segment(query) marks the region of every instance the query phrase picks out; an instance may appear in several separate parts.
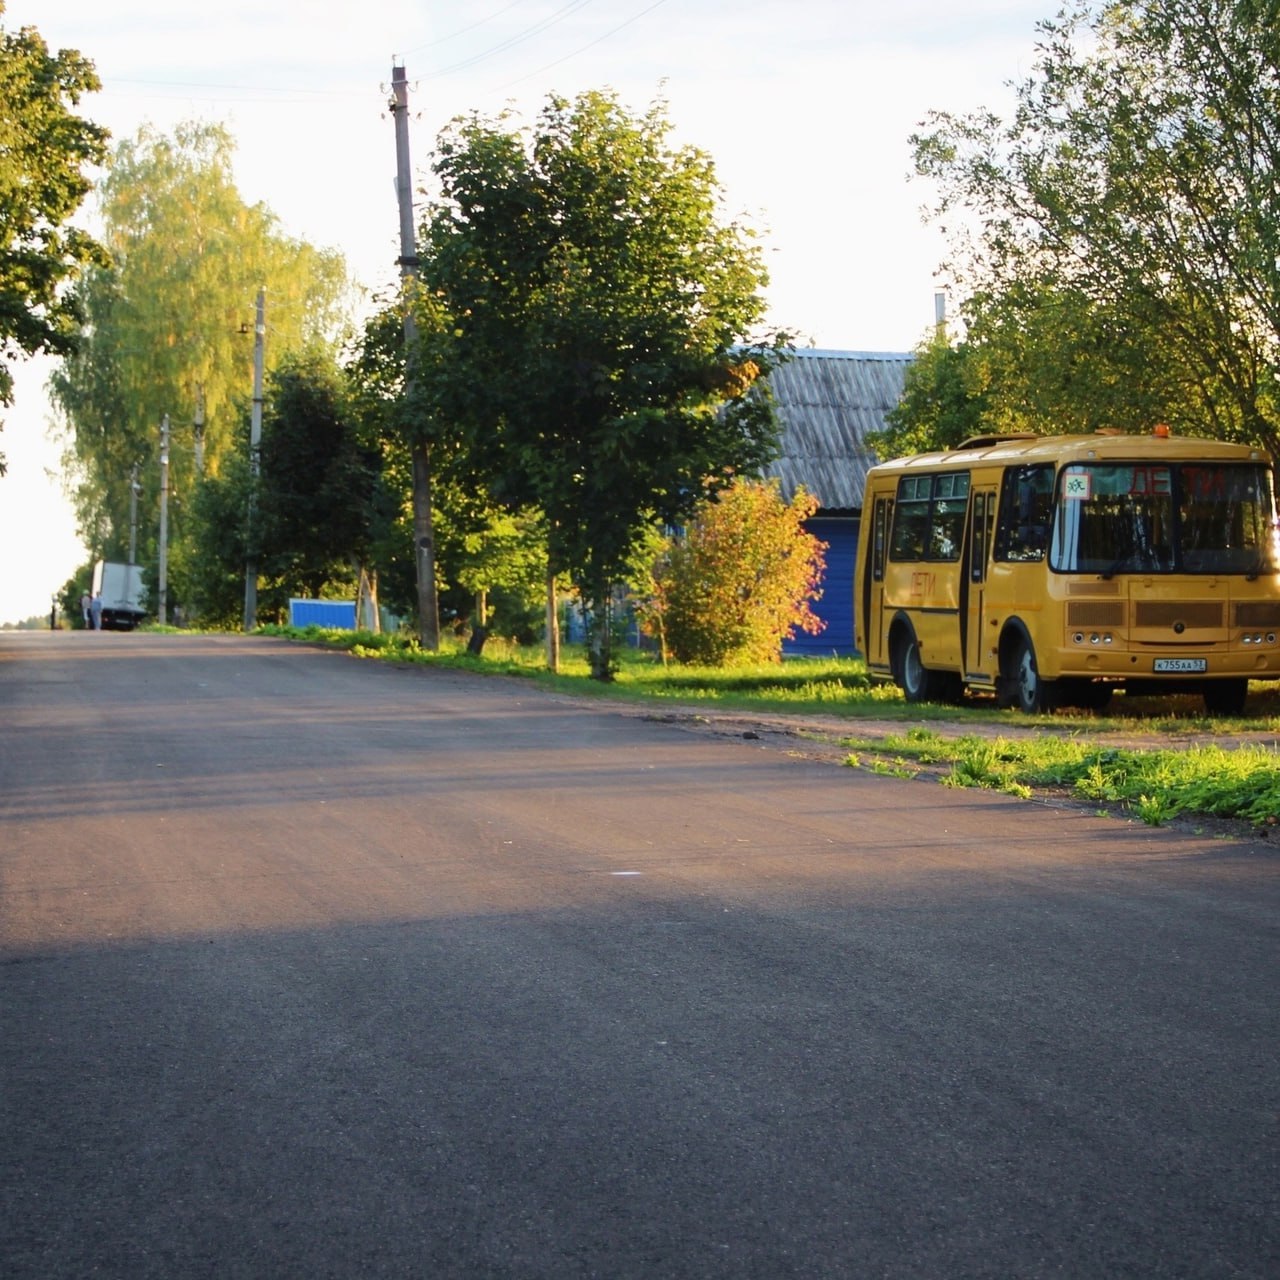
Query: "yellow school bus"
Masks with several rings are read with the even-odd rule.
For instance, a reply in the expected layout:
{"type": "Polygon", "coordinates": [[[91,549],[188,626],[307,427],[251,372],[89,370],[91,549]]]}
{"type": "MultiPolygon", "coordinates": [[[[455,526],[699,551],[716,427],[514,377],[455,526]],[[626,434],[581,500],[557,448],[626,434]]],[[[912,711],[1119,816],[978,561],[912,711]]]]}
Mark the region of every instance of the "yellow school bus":
{"type": "Polygon", "coordinates": [[[956,449],[895,460],[873,467],[867,477],[854,581],[855,638],[873,677],[898,683],[908,701],[955,701],[967,689],[994,692],[1002,704],[1033,713],[1059,705],[1104,706],[1113,692],[1199,692],[1210,712],[1232,714],[1242,710],[1250,680],[1280,679],[1280,554],[1271,460],[1260,448],[1172,436],[1164,427],[1149,435],[993,436],[970,439],[956,449]]]}

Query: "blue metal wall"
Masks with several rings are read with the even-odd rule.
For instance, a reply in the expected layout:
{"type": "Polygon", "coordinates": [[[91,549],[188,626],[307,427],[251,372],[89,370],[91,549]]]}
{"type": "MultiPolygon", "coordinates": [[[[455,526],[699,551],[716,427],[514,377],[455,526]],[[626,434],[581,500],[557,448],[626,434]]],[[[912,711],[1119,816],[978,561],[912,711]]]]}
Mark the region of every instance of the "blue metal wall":
{"type": "Polygon", "coordinates": [[[324,628],[355,630],[356,608],[355,601],[320,600],[290,598],[290,625],[297,627],[316,626],[324,628]]]}
{"type": "Polygon", "coordinates": [[[814,636],[802,632],[784,643],[784,656],[850,656],[855,654],[853,619],[853,585],[859,521],[856,517],[817,517],[805,523],[807,530],[828,544],[822,597],[812,608],[827,625],[814,636]]]}

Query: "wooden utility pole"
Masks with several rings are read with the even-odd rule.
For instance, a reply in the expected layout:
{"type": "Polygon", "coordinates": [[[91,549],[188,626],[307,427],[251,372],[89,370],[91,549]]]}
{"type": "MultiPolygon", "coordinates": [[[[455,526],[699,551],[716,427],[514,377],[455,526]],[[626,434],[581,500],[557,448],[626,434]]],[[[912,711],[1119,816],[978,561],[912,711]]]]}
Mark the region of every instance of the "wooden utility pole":
{"type": "Polygon", "coordinates": [[[195,413],[193,423],[193,439],[195,471],[198,477],[202,477],[204,468],[204,447],[205,411],[203,385],[197,386],[195,413]]]}
{"type": "Polygon", "coordinates": [[[167,623],[168,527],[170,422],[169,415],[165,414],[162,419],[160,461],[160,507],[157,620],[162,626],[167,623]]]}
{"type": "MultiPolygon", "coordinates": [[[[416,282],[419,262],[416,251],[408,125],[408,92],[405,67],[392,66],[393,99],[391,105],[395,128],[401,254],[400,259],[406,356],[405,399],[413,404],[414,368],[417,356],[417,331],[412,309],[413,286],[416,282]]],[[[419,643],[429,651],[439,650],[439,620],[435,564],[430,454],[423,423],[411,426],[412,495],[419,632],[419,643]]]]}
{"type": "Polygon", "coordinates": [[[138,499],[141,489],[139,481],[139,468],[136,461],[131,468],[130,491],[130,534],[128,564],[131,566],[136,564],[137,533],[137,509],[138,499]]]}
{"type": "Polygon", "coordinates": [[[250,485],[247,524],[248,553],[246,562],[243,623],[243,631],[250,634],[256,627],[257,585],[257,563],[254,543],[257,535],[255,530],[257,489],[260,466],[262,421],[265,325],[265,287],[260,287],[256,297],[254,340],[253,394],[251,409],[250,461],[250,485]]]}

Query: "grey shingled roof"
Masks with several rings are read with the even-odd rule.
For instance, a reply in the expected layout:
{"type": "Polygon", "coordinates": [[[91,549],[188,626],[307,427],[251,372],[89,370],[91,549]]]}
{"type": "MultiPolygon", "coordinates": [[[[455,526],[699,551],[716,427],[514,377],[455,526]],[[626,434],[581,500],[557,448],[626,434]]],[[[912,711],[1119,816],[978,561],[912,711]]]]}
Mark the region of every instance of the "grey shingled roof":
{"type": "Polygon", "coordinates": [[[883,428],[885,415],[901,398],[906,370],[913,358],[910,354],[796,349],[790,359],[772,372],[769,379],[782,424],[781,455],[765,473],[780,480],[783,498],[789,501],[800,484],[818,499],[821,508],[828,511],[861,509],[867,469],[877,461],[864,444],[867,434],[883,428]]]}

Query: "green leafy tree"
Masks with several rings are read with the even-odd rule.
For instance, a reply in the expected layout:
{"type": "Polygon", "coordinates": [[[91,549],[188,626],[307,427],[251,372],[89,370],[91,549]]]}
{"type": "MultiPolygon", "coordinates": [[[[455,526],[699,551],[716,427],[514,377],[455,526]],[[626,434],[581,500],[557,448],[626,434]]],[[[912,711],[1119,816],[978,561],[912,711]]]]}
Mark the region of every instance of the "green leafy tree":
{"type": "Polygon", "coordinates": [[[915,351],[915,358],[906,370],[902,397],[886,416],[886,424],[883,430],[867,434],[867,443],[880,460],[953,447],[965,439],[984,431],[984,411],[988,390],[974,345],[966,343],[951,345],[941,331],[915,351]]]}
{"type": "Polygon", "coordinates": [[[937,113],[913,140],[917,170],[937,184],[933,213],[951,233],[952,259],[946,266],[964,294],[969,341],[986,347],[1001,376],[988,407],[1046,430],[1164,419],[1185,432],[1280,445],[1275,378],[1280,359],[1280,267],[1280,8],[1275,0],[1110,0],[1072,5],[1040,26],[1039,56],[1031,76],[1018,87],[1016,109],[1008,122],[987,111],[965,116],[937,113]]]}
{"type": "Polygon", "coordinates": [[[169,414],[173,440],[170,469],[173,539],[180,542],[196,472],[195,421],[202,416],[205,473],[216,477],[236,446],[236,431],[253,378],[255,297],[260,286],[267,289],[265,352],[268,371],[287,355],[318,342],[335,342],[342,332],[348,288],[343,258],[285,235],[266,206],[245,204],[232,179],[233,140],[221,125],[181,124],[170,137],[148,127],[117,147],[101,192],[109,265],[87,273],[75,297],[87,320],[78,352],[56,372],[51,385],[70,428],[72,462],[82,478],[77,500],[82,529],[92,548],[119,555],[128,531],[129,489],[133,464],[141,463],[142,509],[155,511],[159,480],[156,462],[160,420],[169,414]]]}
{"type": "Polygon", "coordinates": [[[740,480],[699,504],[688,530],[668,539],[652,569],[649,598],[640,606],[644,629],[658,639],[664,655],[689,664],[720,666],[780,661],[783,641],[800,630],[815,635],[824,625],[810,607],[821,595],[820,582],[825,565],[826,545],[803,526],[817,508],[817,501],[801,489],[789,503],[783,501],[776,482],[740,480]]]}
{"type": "MultiPolygon", "coordinates": [[[[440,429],[419,396],[410,396],[405,377],[406,358],[402,314],[398,304],[380,309],[366,324],[346,366],[349,401],[367,440],[378,442],[394,517],[373,549],[383,596],[397,613],[412,615],[417,607],[413,493],[415,480],[414,453],[425,429],[430,428],[434,554],[441,612],[446,619],[467,619],[474,604],[485,598],[497,614],[476,620],[506,634],[530,636],[530,617],[537,607],[532,596],[543,588],[546,571],[546,533],[537,512],[506,511],[490,497],[459,432],[440,429]]],[[[440,329],[429,315],[424,318],[425,348],[440,329]]]]}
{"type": "Polygon", "coordinates": [[[345,377],[330,352],[311,350],[290,355],[270,376],[264,406],[259,474],[254,489],[253,523],[248,522],[247,422],[241,425],[242,445],[219,476],[207,478],[197,491],[191,551],[192,597],[203,618],[230,623],[243,601],[245,562],[251,549],[259,572],[259,612],[282,619],[291,595],[321,596],[333,585],[352,591],[360,570],[372,566],[373,553],[393,516],[391,499],[382,483],[382,461],[376,445],[364,439],[348,397],[345,377]]]}
{"type": "MultiPolygon", "coordinates": [[[[457,525],[440,540],[440,560],[450,580],[466,592],[472,604],[470,611],[475,627],[531,643],[542,632],[542,611],[546,582],[547,548],[546,528],[539,513],[532,511],[510,513],[490,506],[462,526],[457,525]]],[[[444,495],[448,508],[456,505],[446,489],[444,495]]]]}
{"type": "Polygon", "coordinates": [[[634,118],[611,95],[592,92],[572,101],[551,97],[533,130],[515,130],[508,118],[459,120],[441,137],[434,167],[443,191],[424,225],[423,296],[446,320],[432,327],[421,365],[425,417],[443,434],[456,431],[492,496],[511,510],[536,509],[545,517],[552,570],[570,574],[588,610],[593,676],[611,679],[613,588],[649,526],[685,516],[704,489],[760,469],[776,449],[776,424],[769,399],[752,385],[770,366],[785,335],[744,350],[737,346],[763,319],[766,276],[758,247],[745,227],[722,219],[713,165],[701,151],[671,148],[664,105],[634,118]]]}
{"type": "Polygon", "coordinates": [[[885,429],[868,435],[868,444],[881,459],[954,447],[971,436],[1019,433],[1078,433],[1104,429],[1142,430],[1158,422],[1175,422],[1188,433],[1204,434],[1208,416],[1189,419],[1187,394],[1152,330],[1129,331],[1114,311],[1077,295],[1053,297],[1015,282],[999,294],[982,293],[970,300],[971,315],[963,337],[953,343],[941,332],[922,345],[907,372],[902,399],[886,416],[885,429]]]}
{"type": "MultiPolygon", "coordinates": [[[[76,301],[62,287],[86,267],[102,259],[102,250],[88,234],[68,224],[91,187],[85,170],[103,160],[108,133],[73,112],[83,95],[101,87],[93,65],[73,49],[52,54],[35,28],[24,28],[16,32],[0,29],[0,404],[11,404],[12,380],[9,364],[16,355],[43,352],[64,356],[74,349],[80,317],[76,301]]],[[[0,454],[0,475],[4,475],[4,458],[0,454]]]]}
{"type": "Polygon", "coordinates": [[[347,400],[345,380],[329,353],[310,351],[291,356],[273,373],[263,420],[257,512],[260,566],[285,597],[303,591],[318,598],[330,582],[351,580],[354,567],[369,563],[372,548],[389,513],[380,480],[381,460],[376,447],[360,438],[358,423],[347,400]]]}
{"type": "Polygon", "coordinates": [[[245,593],[245,569],[249,551],[247,514],[249,505],[250,483],[248,453],[248,424],[242,434],[245,450],[231,453],[217,476],[207,478],[194,489],[188,513],[188,546],[193,550],[187,562],[170,563],[170,576],[177,575],[182,583],[182,597],[203,626],[237,628],[242,624],[245,593]]]}

